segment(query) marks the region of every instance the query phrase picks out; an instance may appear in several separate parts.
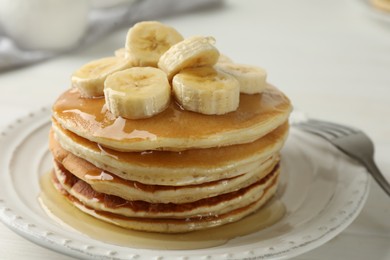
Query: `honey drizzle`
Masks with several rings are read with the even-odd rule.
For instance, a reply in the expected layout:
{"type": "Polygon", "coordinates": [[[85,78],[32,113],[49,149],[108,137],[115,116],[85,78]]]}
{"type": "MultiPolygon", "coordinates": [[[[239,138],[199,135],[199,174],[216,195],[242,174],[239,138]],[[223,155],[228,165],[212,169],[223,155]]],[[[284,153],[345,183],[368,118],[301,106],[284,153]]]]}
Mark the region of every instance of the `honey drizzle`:
{"type": "Polygon", "coordinates": [[[126,139],[126,142],[136,142],[146,140],[155,140],[160,137],[167,138],[190,138],[195,139],[220,133],[243,129],[272,120],[277,115],[288,115],[291,108],[290,102],[286,96],[275,87],[268,85],[266,89],[263,93],[250,95],[241,94],[239,108],[235,111],[224,115],[212,116],[183,110],[173,101],[165,111],[150,118],[134,120],[124,119],[120,117],[116,119],[105,107],[105,103],[104,98],[99,98],[91,99],[81,98],[78,92],[70,90],[61,95],[54,105],[53,110],[54,117],[60,118],[82,131],[90,133],[97,137],[120,141],[126,139]]]}

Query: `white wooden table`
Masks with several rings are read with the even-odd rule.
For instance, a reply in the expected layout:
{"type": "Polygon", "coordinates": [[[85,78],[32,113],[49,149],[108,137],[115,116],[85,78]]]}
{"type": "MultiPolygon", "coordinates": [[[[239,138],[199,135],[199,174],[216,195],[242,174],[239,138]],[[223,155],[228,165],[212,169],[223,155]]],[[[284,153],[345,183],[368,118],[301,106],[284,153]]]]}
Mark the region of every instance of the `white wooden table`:
{"type": "MultiPolygon", "coordinates": [[[[288,94],[296,108],[310,116],[353,125],[366,131],[373,139],[377,148],[376,159],[380,167],[390,180],[390,16],[376,15],[363,0],[297,0],[293,1],[281,0],[247,1],[227,1],[225,6],[210,10],[205,10],[162,19],[162,21],[175,27],[186,36],[199,34],[215,36],[218,48],[237,62],[259,65],[267,69],[270,81],[288,94]]],[[[70,74],[81,65],[93,59],[111,55],[112,51],[123,46],[127,29],[116,32],[87,49],[76,51],[37,65],[0,74],[0,127],[4,127],[14,119],[44,105],[50,105],[60,93],[69,87],[70,74]]],[[[294,259],[384,259],[390,259],[390,200],[373,181],[369,198],[359,217],[342,233],[324,245],[294,259]]],[[[40,247],[18,236],[0,223],[0,259],[52,259],[65,260],[70,258],[40,247]]]]}

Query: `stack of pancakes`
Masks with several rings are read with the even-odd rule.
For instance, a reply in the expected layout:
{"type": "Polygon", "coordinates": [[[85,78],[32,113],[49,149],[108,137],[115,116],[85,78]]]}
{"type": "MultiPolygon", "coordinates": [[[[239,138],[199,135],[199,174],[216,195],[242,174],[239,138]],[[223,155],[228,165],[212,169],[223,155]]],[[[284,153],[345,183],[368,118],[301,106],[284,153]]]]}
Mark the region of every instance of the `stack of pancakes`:
{"type": "Polygon", "coordinates": [[[70,202],[84,212],[102,220],[130,229],[158,232],[175,233],[185,232],[213,227],[238,220],[257,210],[274,195],[277,188],[280,170],[279,163],[279,152],[283,145],[288,133],[288,117],[291,110],[291,104],[287,97],[275,87],[268,85],[264,93],[251,95],[241,94],[239,108],[235,111],[224,115],[212,116],[183,110],[174,100],[165,111],[150,118],[133,120],[113,116],[107,109],[103,98],[86,99],[81,97],[78,89],[71,89],[60,96],[53,106],[52,129],[50,135],[50,149],[54,158],[53,182],[70,202]]]}

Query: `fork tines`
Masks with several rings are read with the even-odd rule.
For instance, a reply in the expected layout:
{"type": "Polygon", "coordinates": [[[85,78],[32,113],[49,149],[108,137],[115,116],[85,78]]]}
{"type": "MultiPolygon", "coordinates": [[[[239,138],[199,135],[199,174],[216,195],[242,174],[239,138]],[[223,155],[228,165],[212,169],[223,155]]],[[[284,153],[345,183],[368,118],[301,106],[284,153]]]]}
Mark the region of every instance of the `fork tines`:
{"type": "Polygon", "coordinates": [[[312,119],[309,120],[296,125],[299,128],[308,132],[324,137],[328,139],[338,138],[344,136],[354,134],[361,132],[360,130],[350,127],[330,122],[321,121],[312,119]]]}

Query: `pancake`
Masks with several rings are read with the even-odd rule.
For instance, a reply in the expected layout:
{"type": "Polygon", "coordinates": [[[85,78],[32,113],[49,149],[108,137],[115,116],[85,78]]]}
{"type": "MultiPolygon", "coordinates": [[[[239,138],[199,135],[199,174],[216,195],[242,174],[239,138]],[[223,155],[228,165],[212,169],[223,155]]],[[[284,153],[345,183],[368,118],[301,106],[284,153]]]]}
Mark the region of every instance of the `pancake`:
{"type": "MultiPolygon", "coordinates": [[[[289,130],[288,118],[292,108],[291,102],[285,94],[267,82],[267,72],[259,67],[220,60],[214,37],[192,37],[185,39],[173,29],[157,22],[141,22],[130,29],[126,38],[126,56],[102,58],[86,64],[72,74],[71,87],[58,97],[52,107],[52,125],[49,137],[49,148],[54,160],[51,176],[52,183],[72,205],[89,215],[124,228],[150,232],[179,233],[214,227],[236,221],[256,211],[274,195],[277,189],[280,172],[280,152],[287,138],[289,130]],[[230,62],[229,68],[220,69],[222,62],[230,62]],[[176,40],[171,40],[172,34],[181,36],[176,40]],[[138,61],[128,62],[136,57],[138,61]]],[[[48,191],[45,197],[51,197],[48,191]]]]}
{"type": "MultiPolygon", "coordinates": [[[[96,199],[89,205],[84,201],[82,203],[83,195],[83,191],[90,196],[88,190],[97,195],[93,190],[89,190],[86,183],[80,180],[72,181],[73,187],[69,191],[75,190],[74,195],[70,194],[67,190],[66,186],[61,183],[53,172],[53,182],[55,186],[68,200],[71,203],[82,211],[97,218],[122,227],[136,230],[153,232],[176,233],[186,232],[213,227],[236,221],[252,213],[257,210],[273,196],[276,191],[278,179],[278,168],[268,178],[264,178],[264,182],[259,181],[258,185],[263,191],[260,196],[257,190],[253,193],[257,194],[257,199],[244,206],[236,206],[221,212],[221,214],[216,214],[196,215],[188,217],[177,218],[177,215],[183,214],[183,211],[177,210],[173,210],[174,214],[176,211],[176,218],[161,216],[165,213],[161,209],[157,211],[159,218],[141,217],[130,217],[117,213],[132,212],[124,205],[131,205],[131,203],[127,203],[123,200],[117,201],[113,198],[107,200],[106,204],[96,199]],[[121,207],[127,209],[120,211],[121,207]],[[77,188],[76,184],[82,186],[77,188]]],[[[237,195],[232,195],[230,199],[234,201],[234,198],[239,198],[243,195],[236,191],[237,195]]],[[[245,191],[250,194],[251,189],[256,189],[255,183],[245,191]]],[[[217,200],[216,205],[220,204],[221,200],[217,200]]],[[[106,198],[110,195],[105,195],[102,197],[106,198]]],[[[165,204],[161,207],[165,208],[165,204]]],[[[172,209],[170,214],[172,215],[172,209]]]]}
{"type": "Polygon", "coordinates": [[[146,184],[181,186],[197,184],[235,177],[259,169],[264,162],[271,157],[277,155],[286,140],[288,133],[288,123],[285,122],[274,130],[261,138],[251,143],[222,147],[189,150],[178,152],[156,151],[134,152],[120,152],[107,148],[103,148],[98,144],[81,137],[65,129],[53,119],[53,124],[52,128],[55,134],[55,138],[64,149],[102,169],[127,180],[137,181],[146,184]]]}
{"type": "Polygon", "coordinates": [[[134,181],[125,180],[109,172],[103,170],[63,149],[51,135],[50,142],[50,148],[55,160],[65,169],[77,177],[90,185],[95,191],[108,194],[115,195],[127,200],[142,200],[155,203],[185,203],[234,191],[247,186],[259,180],[268,174],[275,166],[279,161],[279,156],[273,156],[268,159],[258,168],[253,171],[228,179],[223,179],[211,182],[196,185],[176,186],[149,185],[134,181]]]}
{"type": "Polygon", "coordinates": [[[223,214],[227,212],[247,205],[255,201],[261,197],[265,188],[267,188],[279,176],[279,167],[276,166],[269,171],[265,177],[247,186],[235,191],[218,195],[210,198],[201,199],[196,201],[185,203],[152,203],[140,200],[126,200],[117,196],[101,193],[94,190],[91,186],[68,171],[59,163],[55,162],[54,172],[58,181],[65,190],[70,194],[75,197],[87,206],[96,209],[110,212],[129,217],[166,218],[187,218],[197,216],[205,216],[223,214]]]}
{"type": "Polygon", "coordinates": [[[75,89],[68,90],[60,96],[53,106],[53,117],[62,127],[82,137],[106,147],[121,151],[136,151],[159,150],[178,151],[191,149],[227,146],[252,142],[271,132],[286,121],[292,108],[289,100],[280,90],[268,84],[263,93],[250,95],[240,94],[240,104],[237,110],[223,115],[211,116],[184,110],[173,101],[165,111],[150,118],[133,120],[113,116],[106,107],[104,98],[81,98],[80,93],[75,89]]]}

